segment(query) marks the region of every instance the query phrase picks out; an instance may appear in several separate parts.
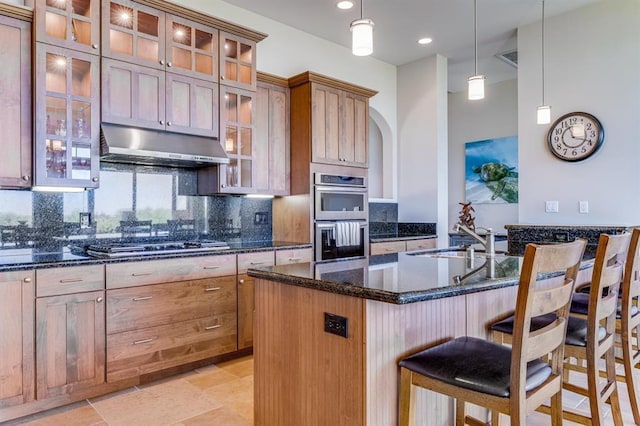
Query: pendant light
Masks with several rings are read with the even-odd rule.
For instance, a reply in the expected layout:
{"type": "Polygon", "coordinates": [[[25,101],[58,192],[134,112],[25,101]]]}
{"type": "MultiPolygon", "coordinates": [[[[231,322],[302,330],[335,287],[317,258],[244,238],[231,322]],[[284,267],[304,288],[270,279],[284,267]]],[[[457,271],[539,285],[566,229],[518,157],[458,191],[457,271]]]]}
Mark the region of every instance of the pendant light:
{"type": "Polygon", "coordinates": [[[541,28],[542,32],[541,41],[541,53],[542,75],[542,105],[537,107],[537,124],[546,124],[550,123],[551,115],[551,108],[549,105],[545,105],[545,97],[544,99],[545,91],[544,76],[545,72],[544,57],[545,57],[544,50],[544,38],[545,4],[545,0],[542,0],[542,21],[541,28]]]}
{"type": "Polygon", "coordinates": [[[363,0],[361,0],[361,18],[351,22],[350,27],[352,34],[352,53],[357,56],[366,56],[372,54],[373,50],[373,32],[374,22],[370,19],[363,18],[363,0]]]}
{"type": "Polygon", "coordinates": [[[474,45],[475,55],[474,59],[475,67],[475,75],[468,77],[468,100],[478,100],[484,98],[484,83],[485,79],[484,75],[478,75],[477,44],[477,0],[474,0],[474,45]]]}

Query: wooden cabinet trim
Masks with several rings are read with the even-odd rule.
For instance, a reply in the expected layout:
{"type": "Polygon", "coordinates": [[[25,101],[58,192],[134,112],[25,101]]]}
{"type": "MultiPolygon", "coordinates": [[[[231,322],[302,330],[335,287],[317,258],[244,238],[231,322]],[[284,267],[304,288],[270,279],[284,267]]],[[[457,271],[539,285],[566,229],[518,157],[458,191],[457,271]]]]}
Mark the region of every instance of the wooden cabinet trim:
{"type": "Polygon", "coordinates": [[[29,22],[33,22],[33,18],[34,14],[33,9],[28,8],[17,5],[10,4],[8,3],[0,2],[0,15],[2,15],[18,19],[29,22]]]}
{"type": "Polygon", "coordinates": [[[321,84],[340,90],[342,90],[361,95],[369,98],[377,94],[377,91],[330,77],[310,71],[306,71],[306,72],[299,74],[288,79],[290,89],[291,88],[311,82],[321,84]]]}

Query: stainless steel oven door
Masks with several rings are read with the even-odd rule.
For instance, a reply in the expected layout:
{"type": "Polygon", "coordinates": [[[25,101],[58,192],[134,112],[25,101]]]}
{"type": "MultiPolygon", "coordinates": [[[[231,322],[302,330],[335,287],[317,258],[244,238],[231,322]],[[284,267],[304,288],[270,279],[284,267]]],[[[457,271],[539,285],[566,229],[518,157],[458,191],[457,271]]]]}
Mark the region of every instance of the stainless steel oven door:
{"type": "Polygon", "coordinates": [[[365,221],[319,221],[315,223],[315,261],[319,261],[350,258],[369,256],[368,223],[365,221]],[[339,230],[339,223],[355,223],[357,226],[358,239],[357,244],[350,244],[349,240],[341,239],[338,234],[339,230]]]}
{"type": "Polygon", "coordinates": [[[368,199],[366,189],[359,189],[346,187],[326,186],[315,186],[315,220],[368,220],[368,199]]]}

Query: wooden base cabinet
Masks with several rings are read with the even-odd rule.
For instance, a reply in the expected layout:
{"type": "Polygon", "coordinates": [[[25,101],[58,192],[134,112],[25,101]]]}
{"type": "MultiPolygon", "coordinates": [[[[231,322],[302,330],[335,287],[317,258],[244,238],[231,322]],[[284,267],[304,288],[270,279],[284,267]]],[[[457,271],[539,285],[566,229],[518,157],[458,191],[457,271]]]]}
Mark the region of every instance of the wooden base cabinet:
{"type": "Polygon", "coordinates": [[[37,332],[36,351],[37,386],[37,398],[42,399],[76,392],[104,383],[105,375],[105,314],[104,291],[89,292],[38,298],[36,302],[36,328],[37,332]]]}
{"type": "Polygon", "coordinates": [[[34,305],[33,301],[34,295],[33,271],[21,271],[0,273],[0,300],[1,306],[0,315],[0,409],[25,403],[34,400],[34,338],[33,331],[34,305]]]}

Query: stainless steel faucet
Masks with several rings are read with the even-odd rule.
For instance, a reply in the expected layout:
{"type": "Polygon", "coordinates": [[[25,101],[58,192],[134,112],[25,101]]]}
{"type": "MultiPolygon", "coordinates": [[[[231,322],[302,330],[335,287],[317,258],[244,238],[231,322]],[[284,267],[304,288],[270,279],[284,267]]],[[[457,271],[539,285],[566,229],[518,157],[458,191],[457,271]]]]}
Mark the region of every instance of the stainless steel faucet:
{"type": "Polygon", "coordinates": [[[466,234],[472,237],[484,246],[487,257],[495,257],[495,236],[493,232],[492,228],[480,228],[485,229],[486,233],[485,238],[483,238],[475,232],[466,226],[460,223],[456,223],[454,226],[454,230],[457,232],[461,231],[466,234]]]}

